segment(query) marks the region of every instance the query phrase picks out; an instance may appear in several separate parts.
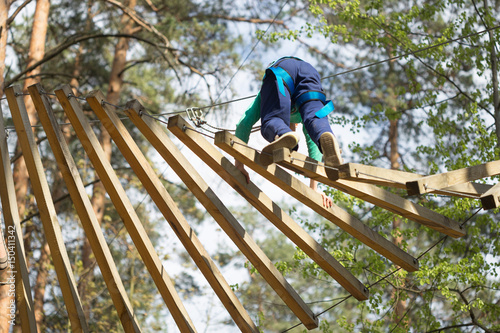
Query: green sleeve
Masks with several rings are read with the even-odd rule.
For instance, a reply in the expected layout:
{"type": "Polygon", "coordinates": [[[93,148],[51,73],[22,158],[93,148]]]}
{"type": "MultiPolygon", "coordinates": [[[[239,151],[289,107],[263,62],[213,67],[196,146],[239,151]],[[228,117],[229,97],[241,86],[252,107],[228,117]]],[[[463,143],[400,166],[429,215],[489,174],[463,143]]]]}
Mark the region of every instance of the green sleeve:
{"type": "Polygon", "coordinates": [[[236,126],[235,136],[237,137],[246,143],[248,143],[251,130],[253,126],[260,118],[260,111],[261,97],[259,92],[251,105],[248,109],[247,109],[242,117],[239,121],[236,126]]]}
{"type": "Polygon", "coordinates": [[[306,141],[309,157],[317,161],[321,161],[322,159],[322,154],[319,149],[315,142],[312,140],[304,126],[303,125],[303,130],[306,140],[306,141]]]}

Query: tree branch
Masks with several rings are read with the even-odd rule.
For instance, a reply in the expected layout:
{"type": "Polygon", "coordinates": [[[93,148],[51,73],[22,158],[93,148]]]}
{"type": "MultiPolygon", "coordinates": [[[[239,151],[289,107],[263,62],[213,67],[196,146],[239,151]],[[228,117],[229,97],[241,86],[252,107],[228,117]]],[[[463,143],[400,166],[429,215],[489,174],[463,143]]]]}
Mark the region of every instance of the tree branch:
{"type": "Polygon", "coordinates": [[[225,15],[211,15],[208,17],[212,18],[216,18],[230,21],[241,22],[245,22],[259,24],[268,24],[273,23],[281,25],[285,24],[283,20],[264,19],[252,18],[237,17],[233,17],[225,15]]]}
{"type": "Polygon", "coordinates": [[[19,6],[13,14],[8,18],[7,22],[7,26],[8,26],[13,22],[15,18],[25,6],[29,4],[32,0],[25,0],[25,2],[19,6]]]}
{"type": "MultiPolygon", "coordinates": [[[[157,30],[155,26],[151,24],[139,16],[136,11],[125,6],[121,3],[115,0],[104,0],[107,2],[121,9],[123,13],[127,15],[137,24],[141,27],[148,31],[152,33],[164,42],[165,46],[170,52],[175,60],[178,61],[178,56],[174,54],[174,48],[172,48],[171,44],[168,38],[163,34],[157,30]]],[[[180,77],[176,70],[174,65],[173,65],[168,57],[164,53],[163,57],[168,64],[174,72],[179,82],[181,83],[180,77]]]]}
{"type": "Polygon", "coordinates": [[[115,0],[107,0],[105,1],[117,7],[122,10],[124,14],[128,15],[132,20],[145,29],[160,38],[164,42],[167,49],[171,48],[171,44],[168,38],[163,34],[156,29],[153,25],[149,23],[138,15],[136,11],[129,8],[125,6],[121,3],[115,0]]]}
{"type": "Polygon", "coordinates": [[[450,329],[464,327],[475,326],[475,324],[473,323],[470,323],[466,324],[461,324],[453,325],[437,329],[425,332],[428,333],[432,333],[441,332],[450,329]]]}
{"type": "MultiPolygon", "coordinates": [[[[487,328],[478,321],[476,316],[472,308],[469,308],[468,312],[473,324],[479,327],[488,333],[492,331],[487,328]]],[[[450,291],[453,291],[459,294],[460,297],[465,304],[465,305],[469,306],[470,304],[466,297],[465,298],[464,292],[457,289],[451,289],[450,287],[450,291]]]]}
{"type": "MultiPolygon", "coordinates": [[[[38,211],[31,214],[19,222],[22,224],[23,224],[27,222],[32,219],[32,218],[37,216],[40,215],[39,211],[38,211]]],[[[68,193],[54,200],[53,203],[55,204],[64,200],[70,197],[70,194],[68,193]]],[[[97,183],[100,182],[100,179],[96,179],[84,185],[84,187],[87,187],[97,183]]]]}
{"type": "MultiPolygon", "coordinates": [[[[65,50],[72,46],[81,42],[93,39],[102,38],[111,38],[122,37],[135,39],[150,45],[159,49],[160,47],[155,43],[145,38],[140,37],[135,35],[125,34],[118,33],[120,34],[101,34],[79,35],[74,35],[70,37],[64,42],[50,50],[49,50],[41,60],[28,67],[13,77],[13,78],[6,82],[5,86],[9,87],[13,83],[17,81],[27,73],[31,71],[35,68],[52,59],[58,55],[65,50]]],[[[169,48],[170,50],[177,51],[177,50],[173,48],[169,48]]]]}

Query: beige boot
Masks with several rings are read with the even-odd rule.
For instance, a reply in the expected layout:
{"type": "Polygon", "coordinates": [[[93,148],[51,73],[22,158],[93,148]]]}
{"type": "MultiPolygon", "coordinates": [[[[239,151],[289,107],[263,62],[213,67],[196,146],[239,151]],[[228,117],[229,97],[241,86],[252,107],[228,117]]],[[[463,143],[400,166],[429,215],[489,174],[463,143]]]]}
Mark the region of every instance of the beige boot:
{"type": "Polygon", "coordinates": [[[292,131],[284,134],[271,143],[264,147],[260,156],[260,164],[264,166],[269,165],[273,163],[273,151],[278,149],[285,148],[293,149],[298,144],[299,140],[299,135],[292,131]]]}
{"type": "MultiPolygon", "coordinates": [[[[329,132],[324,132],[320,137],[319,141],[324,157],[325,165],[329,167],[337,167],[342,164],[343,164],[343,160],[341,156],[341,151],[338,142],[336,138],[333,134],[329,132]]],[[[324,168],[329,178],[334,178],[334,174],[331,174],[335,171],[329,168],[324,168]]]]}

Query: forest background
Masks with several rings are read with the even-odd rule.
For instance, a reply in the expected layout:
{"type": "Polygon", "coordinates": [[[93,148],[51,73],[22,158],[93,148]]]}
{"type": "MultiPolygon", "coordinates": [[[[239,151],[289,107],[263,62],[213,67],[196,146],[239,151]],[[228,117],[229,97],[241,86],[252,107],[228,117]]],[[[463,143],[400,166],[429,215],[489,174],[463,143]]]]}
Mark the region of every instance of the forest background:
{"type": "MultiPolygon", "coordinates": [[[[0,0],[0,93],[3,116],[7,126],[19,210],[29,265],[37,325],[40,332],[67,332],[69,323],[25,166],[4,96],[4,89],[15,84],[26,88],[40,81],[47,92],[69,83],[80,97],[98,88],[118,110],[128,101],[136,98],[153,114],[175,114],[189,107],[214,105],[256,94],[266,64],[282,55],[296,55],[312,63],[320,73],[327,96],[334,100],[335,110],[329,117],[348,161],[427,174],[462,168],[498,159],[500,150],[500,105],[498,71],[500,0],[444,1],[317,1],[93,0],[81,1],[59,0],[18,1],[0,0]]],[[[370,289],[370,300],[359,303],[262,217],[227,189],[217,176],[206,169],[206,179],[292,285],[319,316],[321,332],[500,332],[498,210],[482,211],[478,200],[432,195],[409,198],[464,224],[468,235],[456,240],[325,186],[321,187],[336,203],[419,259],[421,270],[411,273],[396,269],[389,262],[346,233],[252,174],[252,179],[264,187],[273,200],[280,200],[283,208],[370,289]]],[[[157,155],[130,122],[125,122],[181,209],[254,320],[264,332],[303,332],[303,326],[210,218],[189,191],[157,155]]],[[[98,122],[93,125],[107,156],[123,183],[200,332],[231,332],[237,329],[197,269],[143,189],[135,175],[98,122]]],[[[178,331],[140,258],[70,126],[65,133],[142,328],[146,332],[178,331]]],[[[34,127],[84,308],[93,332],[123,332],[86,238],[64,186],[42,128],[34,127]]],[[[252,99],[205,108],[207,122],[217,127],[232,128],[252,99]]],[[[0,332],[20,332],[20,325],[10,326],[7,315],[8,285],[0,286],[0,332]]],[[[26,102],[32,126],[39,124],[34,108],[27,97],[26,102]]],[[[249,143],[255,147],[263,144],[256,133],[249,143]]],[[[62,124],[66,121],[63,111],[57,113],[62,124]]],[[[187,157],[191,153],[180,145],[187,157]]]]}

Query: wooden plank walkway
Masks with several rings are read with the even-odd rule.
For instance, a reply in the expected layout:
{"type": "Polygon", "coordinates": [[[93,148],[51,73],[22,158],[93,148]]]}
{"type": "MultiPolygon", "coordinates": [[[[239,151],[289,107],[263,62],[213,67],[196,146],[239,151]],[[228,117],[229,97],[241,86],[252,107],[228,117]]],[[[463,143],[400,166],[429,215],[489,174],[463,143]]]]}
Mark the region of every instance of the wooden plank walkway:
{"type": "Polygon", "coordinates": [[[65,182],[69,193],[91,247],[112,300],[125,332],[142,332],[116,266],[110,250],[96,216],[84,185],[65,139],[53,112],[52,107],[46,95],[42,95],[43,89],[39,83],[28,88],[38,114],[41,123],[45,131],[46,135],[55,157],[59,169],[65,182]]]}
{"type": "MultiPolygon", "coordinates": [[[[168,128],[175,135],[188,147],[241,195],[270,221],[334,279],[358,300],[366,300],[369,295],[367,288],[344,267],[336,260],[285,212],[252,182],[247,184],[245,178],[238,169],[211,144],[195,131],[189,130],[193,128],[178,116],[169,118],[168,128]]],[[[142,118],[150,127],[155,126],[154,120],[142,118]]],[[[163,134],[162,141],[164,142],[169,137],[163,134]]]]}
{"type": "MultiPolygon", "coordinates": [[[[194,167],[175,145],[157,122],[148,116],[139,116],[144,109],[140,103],[136,101],[128,102],[125,112],[140,131],[171,167],[212,216],[222,229],[226,233],[262,276],[300,320],[310,329],[317,327],[317,322],[311,310],[277,269],[274,265],[213,191],[194,167]]],[[[107,115],[111,118],[117,117],[115,115],[107,115]]],[[[125,140],[127,135],[123,133],[125,140]]]]}
{"type": "Polygon", "coordinates": [[[183,332],[197,332],[179,296],[176,291],[173,283],[156,252],[144,227],[111,165],[107,160],[98,139],[85,116],[81,105],[74,96],[70,86],[65,85],[55,93],[75,131],[109,196],[116,210],[122,219],[127,230],[141,257],[179,329],[183,332]]]}
{"type": "MultiPolygon", "coordinates": [[[[330,180],[337,180],[341,179],[396,188],[407,189],[407,182],[415,181],[426,176],[422,175],[398,170],[394,170],[354,163],[346,163],[339,166],[337,171],[332,172],[338,175],[330,180]]],[[[460,184],[456,184],[452,186],[445,187],[439,190],[429,189],[429,193],[441,194],[442,195],[462,197],[480,197],[492,187],[492,185],[470,182],[460,184]]]]}
{"type": "MultiPolygon", "coordinates": [[[[11,259],[15,262],[14,267],[8,267],[7,269],[14,270],[19,274],[15,274],[15,293],[16,307],[19,311],[22,332],[28,332],[32,333],[37,332],[36,322],[34,314],[33,302],[30,285],[28,267],[24,245],[23,236],[23,231],[21,225],[17,206],[15,189],[11,166],[6,134],[1,106],[0,104],[0,185],[0,197],[2,205],[2,212],[5,223],[5,236],[7,240],[7,249],[14,246],[14,258],[11,259]]],[[[9,260],[9,265],[13,262],[9,260]]]]}
{"type": "Polygon", "coordinates": [[[371,229],[356,218],[334,204],[331,208],[325,208],[322,204],[321,194],[313,190],[302,182],[275,164],[264,167],[259,164],[259,154],[233,135],[225,131],[216,133],[215,139],[215,145],[219,147],[289,194],[318,213],[385,257],[410,272],[418,269],[418,261],[413,257],[398,247],[390,241],[371,229]]]}
{"type": "Polygon", "coordinates": [[[500,161],[493,161],[487,163],[447,172],[423,177],[413,181],[408,181],[406,184],[409,195],[421,194],[444,189],[451,186],[465,183],[488,177],[496,176],[500,174],[500,161]]]}
{"type": "Polygon", "coordinates": [[[344,192],[371,203],[414,221],[448,235],[456,238],[464,236],[465,232],[458,222],[451,219],[422,206],[416,204],[395,194],[373,185],[340,179],[335,181],[329,179],[322,163],[315,162],[318,166],[315,173],[305,166],[313,163],[311,159],[297,152],[291,152],[287,149],[274,152],[274,161],[289,167],[294,170],[308,177],[313,177],[320,182],[338,189],[344,192]]]}
{"type": "Polygon", "coordinates": [[[5,90],[14,125],[16,130],[28,171],[31,183],[43,226],[45,237],[50,249],[54,266],[56,272],[71,326],[72,330],[79,332],[89,332],[88,326],[84,313],[69,259],[64,242],[53,201],[39,152],[28,116],[23,98],[23,93],[20,86],[12,86],[5,90]]]}
{"type": "Polygon", "coordinates": [[[207,280],[241,331],[246,332],[260,332],[252,320],[215,264],[182,214],[174,201],[167,191],[151,166],[119,119],[105,102],[103,94],[99,91],[95,91],[87,97],[87,101],[109,133],[125,158],[157,206],[171,226],[187,251],[207,280]]]}

